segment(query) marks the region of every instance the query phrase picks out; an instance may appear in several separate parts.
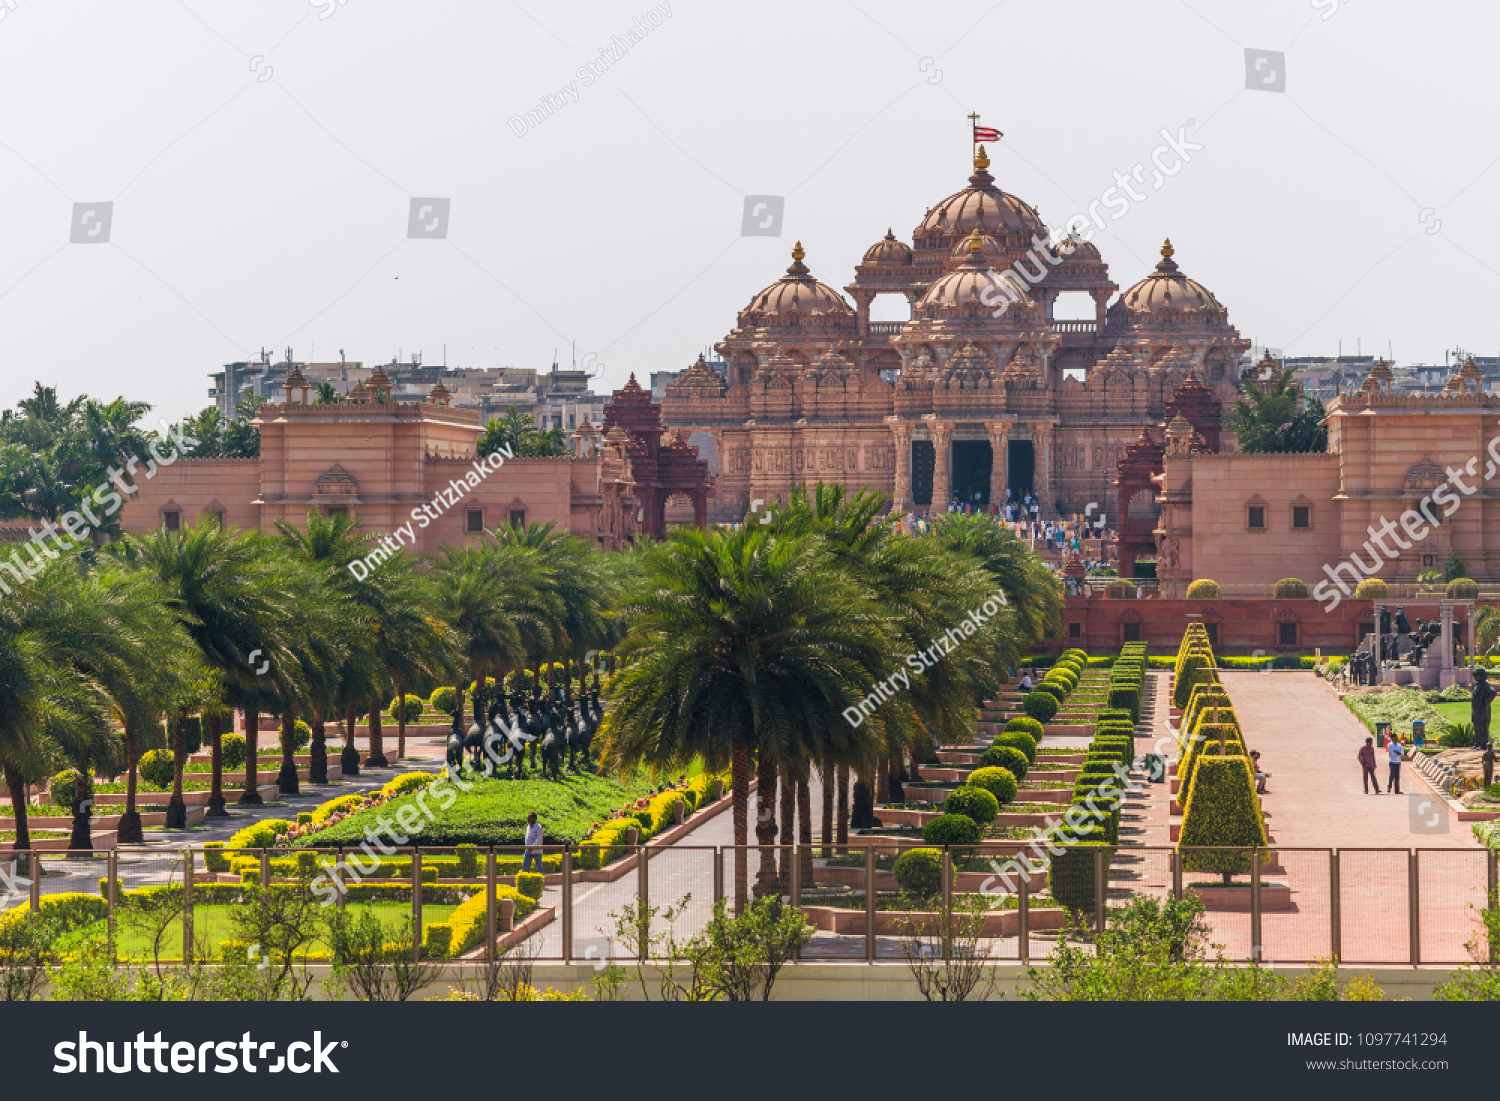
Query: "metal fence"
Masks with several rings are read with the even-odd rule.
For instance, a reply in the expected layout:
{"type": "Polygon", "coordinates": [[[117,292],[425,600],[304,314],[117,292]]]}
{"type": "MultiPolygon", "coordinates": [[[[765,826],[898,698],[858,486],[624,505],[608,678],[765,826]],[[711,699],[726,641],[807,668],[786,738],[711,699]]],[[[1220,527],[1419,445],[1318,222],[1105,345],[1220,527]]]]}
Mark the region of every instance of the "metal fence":
{"type": "Polygon", "coordinates": [[[982,952],[992,959],[1028,961],[1045,956],[1066,925],[1107,928],[1110,911],[1135,897],[1202,899],[1212,939],[1229,959],[1298,963],[1333,956],[1348,964],[1453,965],[1491,954],[1481,911],[1495,899],[1500,876],[1496,855],[1482,849],[1182,849],[1133,846],[1091,848],[1091,884],[1070,879],[1071,913],[1057,903],[1047,862],[1021,855],[1027,840],[941,850],[937,875],[915,901],[898,883],[894,861],[918,842],[862,835],[837,846],[620,846],[603,867],[589,867],[578,850],[543,846],[543,882],[534,908],[521,916],[500,886],[515,886],[523,848],[400,848],[372,857],[363,849],[264,850],[128,849],[105,853],[48,851],[0,856],[12,894],[0,891],[0,909],[29,901],[33,912],[50,896],[79,892],[102,900],[109,941],[118,958],[213,959],[235,938],[234,912],[247,882],[310,890],[329,908],[370,910],[393,928],[419,929],[418,950],[468,899],[484,897],[484,928],[476,943],[455,945],[454,957],[486,958],[520,943],[537,959],[579,962],[666,955],[704,929],[721,900],[732,912],[743,888],[749,898],[773,893],[801,911],[816,930],[803,959],[900,959],[920,942],[924,953],[982,952]],[[173,910],[144,933],[134,920],[134,891],[167,887],[173,910]],[[1237,854],[1232,882],[1198,868],[1223,866],[1226,855],[1237,854]]]}

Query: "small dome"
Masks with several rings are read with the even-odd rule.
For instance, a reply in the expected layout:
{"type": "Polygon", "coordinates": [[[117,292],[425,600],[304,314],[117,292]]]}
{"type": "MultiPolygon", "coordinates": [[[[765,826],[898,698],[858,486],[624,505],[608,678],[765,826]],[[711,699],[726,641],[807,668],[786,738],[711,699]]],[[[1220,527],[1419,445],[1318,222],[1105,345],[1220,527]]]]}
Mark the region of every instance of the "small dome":
{"type": "MultiPolygon", "coordinates": [[[[995,238],[985,235],[980,235],[980,253],[987,266],[993,268],[1007,266],[1004,251],[995,238]]],[[[971,239],[964,239],[954,245],[949,254],[949,262],[954,264],[966,261],[972,253],[971,246],[971,239]]]]}
{"type": "Polygon", "coordinates": [[[389,376],[385,374],[382,367],[377,366],[368,381],[369,388],[389,388],[391,384],[391,380],[389,376]]]}
{"type": "Polygon", "coordinates": [[[1207,288],[1182,274],[1172,258],[1174,249],[1168,238],[1160,249],[1162,258],[1151,275],[1122,292],[1119,304],[1132,314],[1146,314],[1168,310],[1203,310],[1222,311],[1224,308],[1207,288]]]}
{"type": "Polygon", "coordinates": [[[995,309],[1014,298],[1018,289],[1015,278],[1004,279],[991,270],[983,254],[984,237],[976,227],[964,245],[970,254],[958,268],[934,281],[917,304],[918,308],[943,308],[964,307],[972,304],[987,309],[995,309]]]}
{"type": "Polygon", "coordinates": [[[783,316],[795,312],[803,317],[824,316],[853,320],[854,312],[838,292],[813,278],[808,268],[802,263],[805,253],[798,240],[792,253],[793,261],[782,278],[755,295],[746,308],[747,313],[775,316],[783,316]]]}
{"type": "Polygon", "coordinates": [[[877,242],[864,254],[863,261],[867,263],[875,263],[893,265],[910,266],[913,261],[913,253],[910,247],[899,241],[889,228],[887,233],[883,239],[877,242]]]}
{"type": "Polygon", "coordinates": [[[430,403],[446,405],[451,397],[450,393],[439,379],[429,391],[427,399],[430,403]]]}

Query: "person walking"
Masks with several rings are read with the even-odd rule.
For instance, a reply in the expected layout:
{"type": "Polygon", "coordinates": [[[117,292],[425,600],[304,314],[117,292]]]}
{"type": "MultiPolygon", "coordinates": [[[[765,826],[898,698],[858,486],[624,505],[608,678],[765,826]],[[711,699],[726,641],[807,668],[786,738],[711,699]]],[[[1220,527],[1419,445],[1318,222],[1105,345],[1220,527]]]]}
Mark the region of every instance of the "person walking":
{"type": "Polygon", "coordinates": [[[543,840],[543,830],[534,811],[527,815],[527,827],[525,835],[526,850],[523,859],[522,872],[531,871],[532,862],[535,861],[535,871],[542,872],[542,855],[540,847],[543,840]]]}
{"type": "Polygon", "coordinates": [[[1368,736],[1358,754],[1358,759],[1363,771],[1362,776],[1365,793],[1370,793],[1372,781],[1375,795],[1381,793],[1378,778],[1375,771],[1374,739],[1368,736]]]}
{"type": "Polygon", "coordinates": [[[1387,746],[1388,754],[1389,773],[1386,791],[1401,794],[1400,785],[1400,774],[1401,764],[1405,755],[1405,748],[1395,736],[1388,736],[1387,746]]]}

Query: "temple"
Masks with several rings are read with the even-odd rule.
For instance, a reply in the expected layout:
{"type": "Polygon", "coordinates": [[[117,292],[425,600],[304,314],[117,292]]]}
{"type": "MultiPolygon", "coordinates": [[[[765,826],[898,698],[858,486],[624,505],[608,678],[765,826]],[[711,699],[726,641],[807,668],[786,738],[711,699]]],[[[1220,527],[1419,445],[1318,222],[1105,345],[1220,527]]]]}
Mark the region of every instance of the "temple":
{"type": "Polygon", "coordinates": [[[751,499],[784,499],[797,482],[823,480],[884,490],[898,510],[942,510],[954,498],[982,505],[1035,492],[1045,516],[1067,516],[1109,499],[1119,463],[1144,429],[1160,423],[1171,394],[1193,374],[1199,387],[1184,399],[1225,409],[1235,399],[1239,360],[1248,346],[1210,291],[1181,272],[1169,240],[1154,270],[1107,305],[1117,289],[1096,246],[1079,236],[1055,237],[1031,205],[997,187],[981,145],[967,186],[929,209],[906,244],[889,231],[865,253],[843,295],[813,276],[800,241],[783,276],[751,297],[717,350],[728,367],[725,379],[699,361],[668,386],[662,417],[680,431],[711,436],[717,489],[709,520],[741,520],[751,499]],[[881,294],[905,297],[912,317],[904,322],[871,322],[871,303],[881,294]],[[1060,295],[1088,295],[1094,306],[1092,319],[1068,320],[1053,317],[1060,295]]]}

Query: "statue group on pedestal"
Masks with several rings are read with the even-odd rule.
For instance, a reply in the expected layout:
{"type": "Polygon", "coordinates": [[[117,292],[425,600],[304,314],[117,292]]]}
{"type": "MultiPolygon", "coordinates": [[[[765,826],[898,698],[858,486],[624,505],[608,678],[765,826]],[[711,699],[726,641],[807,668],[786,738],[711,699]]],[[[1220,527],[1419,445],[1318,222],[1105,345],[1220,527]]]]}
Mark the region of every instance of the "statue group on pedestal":
{"type": "Polygon", "coordinates": [[[468,752],[471,771],[488,777],[506,770],[512,779],[525,778],[529,746],[530,767],[537,768],[539,754],[541,775],[556,781],[559,777],[564,753],[569,771],[579,771],[578,756],[588,763],[591,744],[604,715],[597,675],[591,688],[575,697],[571,684],[528,695],[520,689],[499,696],[488,708],[486,723],[473,722],[465,729],[461,710],[452,711],[453,722],[447,738],[446,757],[448,768],[458,775],[463,771],[464,753],[468,752]]]}

